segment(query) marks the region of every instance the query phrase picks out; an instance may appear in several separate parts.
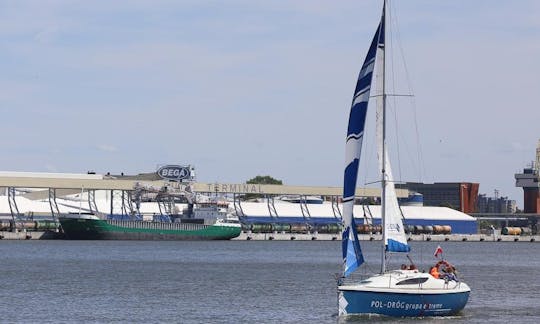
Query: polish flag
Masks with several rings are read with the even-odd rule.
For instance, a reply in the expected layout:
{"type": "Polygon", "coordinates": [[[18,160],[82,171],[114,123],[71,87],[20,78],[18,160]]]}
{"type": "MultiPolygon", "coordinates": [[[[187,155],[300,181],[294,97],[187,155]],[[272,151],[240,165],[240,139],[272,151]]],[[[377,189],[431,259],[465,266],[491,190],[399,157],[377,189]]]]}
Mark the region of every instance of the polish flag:
{"type": "Polygon", "coordinates": [[[435,257],[437,258],[438,256],[443,254],[443,249],[439,246],[438,245],[435,251],[434,256],[435,257]]]}

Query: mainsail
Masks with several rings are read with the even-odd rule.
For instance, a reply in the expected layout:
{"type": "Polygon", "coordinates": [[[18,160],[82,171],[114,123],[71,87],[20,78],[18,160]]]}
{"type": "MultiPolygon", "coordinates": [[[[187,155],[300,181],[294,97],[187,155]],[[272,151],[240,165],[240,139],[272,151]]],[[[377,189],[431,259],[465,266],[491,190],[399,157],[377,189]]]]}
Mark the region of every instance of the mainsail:
{"type": "MultiPolygon", "coordinates": [[[[382,191],[385,197],[381,197],[381,218],[383,222],[383,234],[385,251],[392,252],[409,252],[410,248],[408,245],[401,217],[401,212],[398,203],[388,152],[386,145],[385,126],[385,102],[386,98],[385,89],[385,67],[384,63],[386,50],[384,42],[379,42],[377,49],[376,60],[376,87],[375,94],[377,98],[376,121],[376,135],[378,164],[382,177],[381,181],[383,186],[382,191]]],[[[384,39],[384,30],[382,37],[384,39]]]]}
{"type": "Polygon", "coordinates": [[[384,16],[383,16],[375,34],[360,72],[352,102],[349,120],[346,142],[346,163],[344,175],[343,204],[343,219],[344,229],[342,237],[342,246],[344,267],[343,272],[344,276],[348,276],[365,261],[363,257],[357,235],[355,222],[353,215],[353,209],[358,172],[359,162],[361,154],[362,143],[369,98],[378,45],[384,42],[384,16]]]}

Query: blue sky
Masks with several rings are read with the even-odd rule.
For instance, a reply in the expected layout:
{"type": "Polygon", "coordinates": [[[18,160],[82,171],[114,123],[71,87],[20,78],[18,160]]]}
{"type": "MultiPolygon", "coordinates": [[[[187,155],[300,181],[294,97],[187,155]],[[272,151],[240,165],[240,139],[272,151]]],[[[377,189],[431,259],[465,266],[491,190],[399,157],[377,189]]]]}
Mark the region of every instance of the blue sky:
{"type": "MultiPolygon", "coordinates": [[[[269,174],[291,185],[341,185],[346,125],[355,80],[380,15],[381,1],[0,1],[0,130],[0,171],[84,172],[88,170],[133,173],[153,171],[159,163],[195,164],[199,181],[242,182],[260,174],[269,174]]],[[[399,25],[399,41],[405,57],[407,78],[395,76],[395,93],[414,93],[414,101],[404,98],[391,103],[393,118],[404,132],[394,146],[400,151],[391,155],[400,180],[406,181],[479,181],[481,192],[492,195],[494,189],[522,204],[522,192],[514,186],[513,174],[533,160],[538,138],[540,71],[540,3],[536,1],[447,1],[411,0],[396,2],[392,12],[399,25]],[[413,126],[416,119],[419,137],[413,126]]],[[[360,182],[368,182],[376,177],[374,169],[361,177],[360,182]]],[[[396,63],[396,75],[403,74],[403,64],[396,63]]],[[[366,142],[365,157],[373,155],[366,142]]],[[[374,163],[364,162],[365,170],[374,163]]]]}

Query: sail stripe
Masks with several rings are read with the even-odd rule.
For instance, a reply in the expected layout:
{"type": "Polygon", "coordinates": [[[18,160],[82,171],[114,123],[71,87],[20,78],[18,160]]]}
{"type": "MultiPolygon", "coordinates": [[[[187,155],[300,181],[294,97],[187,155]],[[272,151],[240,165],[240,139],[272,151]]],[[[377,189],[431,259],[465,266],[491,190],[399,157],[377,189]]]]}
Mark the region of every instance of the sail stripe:
{"type": "Polygon", "coordinates": [[[357,140],[363,137],[363,133],[359,134],[352,134],[347,137],[347,141],[352,140],[357,140]]]}
{"type": "Polygon", "coordinates": [[[359,161],[360,160],[356,159],[348,165],[345,170],[345,177],[343,197],[344,199],[349,198],[354,198],[355,194],[356,186],[356,181],[358,170],[359,161]]]}
{"type": "Polygon", "coordinates": [[[360,92],[367,90],[366,88],[370,87],[371,82],[373,73],[373,69],[374,65],[370,65],[370,69],[365,71],[365,72],[369,72],[367,74],[358,79],[356,90],[357,90],[357,93],[360,92]]]}
{"type": "Polygon", "coordinates": [[[389,252],[409,252],[410,250],[410,246],[407,244],[402,243],[392,239],[388,239],[387,241],[386,250],[389,252]]]}
{"type": "Polygon", "coordinates": [[[367,54],[359,74],[351,106],[346,139],[346,148],[343,195],[343,221],[344,227],[342,239],[343,271],[343,275],[346,277],[356,270],[364,261],[359,242],[355,223],[353,215],[353,209],[360,157],[371,86],[376,59],[377,48],[383,38],[380,34],[383,29],[384,19],[382,17],[367,54]]]}
{"type": "Polygon", "coordinates": [[[363,131],[365,122],[368,103],[369,102],[365,101],[354,105],[350,112],[349,120],[354,122],[350,122],[347,135],[353,134],[357,134],[363,131]]]}
{"type": "Polygon", "coordinates": [[[371,89],[367,89],[363,92],[358,94],[354,100],[353,103],[353,109],[361,109],[361,107],[355,107],[358,105],[362,103],[367,103],[369,99],[369,90],[371,89]]]}

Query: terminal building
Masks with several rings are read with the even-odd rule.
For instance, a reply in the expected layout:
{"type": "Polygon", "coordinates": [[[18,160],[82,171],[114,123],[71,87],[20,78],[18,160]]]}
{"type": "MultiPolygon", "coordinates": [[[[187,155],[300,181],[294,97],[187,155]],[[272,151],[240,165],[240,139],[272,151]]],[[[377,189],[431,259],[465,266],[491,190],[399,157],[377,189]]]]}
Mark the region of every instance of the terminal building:
{"type": "MultiPolygon", "coordinates": [[[[301,225],[310,229],[340,226],[342,209],[340,198],[343,189],[339,187],[311,187],[276,185],[197,183],[193,177],[187,182],[167,182],[166,177],[175,175],[150,173],[136,175],[86,174],[67,174],[0,172],[0,187],[6,187],[5,195],[0,197],[0,213],[4,218],[21,219],[31,217],[61,216],[67,213],[94,213],[110,219],[115,219],[140,214],[147,217],[189,212],[192,207],[182,196],[189,192],[205,198],[194,202],[196,208],[198,203],[207,203],[209,197],[220,197],[220,210],[235,217],[248,228],[255,224],[265,224],[266,228],[272,225],[301,225]],[[246,201],[241,198],[246,194],[255,194],[260,197],[258,201],[246,201]],[[161,199],[166,192],[174,194],[172,199],[161,199]],[[147,194],[140,196],[138,190],[144,190],[147,194]],[[222,209],[225,204],[228,208],[222,209]]],[[[446,207],[456,205],[468,209],[475,184],[460,183],[458,184],[410,184],[414,191],[410,193],[408,189],[397,189],[398,198],[409,200],[408,205],[402,207],[402,215],[406,226],[424,226],[444,225],[452,227],[452,233],[472,234],[477,232],[476,219],[460,211],[446,207]],[[434,201],[437,196],[441,202],[451,202],[446,205],[434,201]],[[425,206],[422,206],[422,197],[418,192],[423,194],[425,206]]],[[[380,205],[355,205],[355,217],[359,225],[380,226],[380,205]]],[[[357,188],[356,197],[372,198],[380,196],[380,189],[357,188]]]]}
{"type": "Polygon", "coordinates": [[[430,184],[422,183],[408,182],[404,184],[396,184],[396,187],[409,190],[409,192],[416,192],[421,194],[423,198],[423,206],[442,207],[447,207],[458,210],[464,213],[474,213],[476,210],[479,188],[479,183],[462,182],[440,183],[434,183],[430,184]]]}

